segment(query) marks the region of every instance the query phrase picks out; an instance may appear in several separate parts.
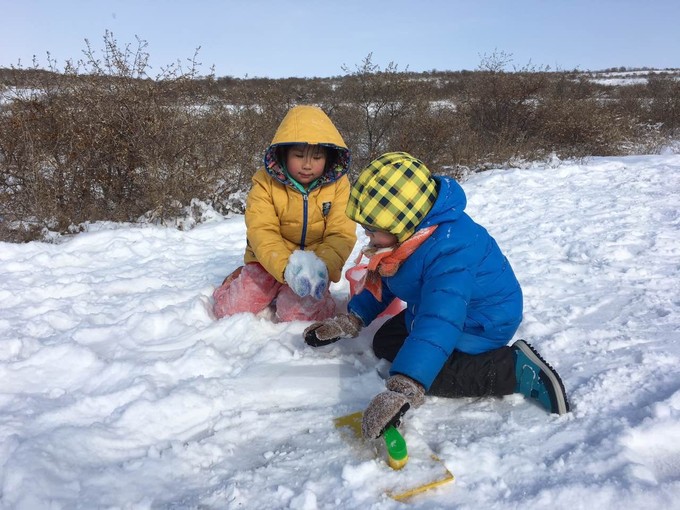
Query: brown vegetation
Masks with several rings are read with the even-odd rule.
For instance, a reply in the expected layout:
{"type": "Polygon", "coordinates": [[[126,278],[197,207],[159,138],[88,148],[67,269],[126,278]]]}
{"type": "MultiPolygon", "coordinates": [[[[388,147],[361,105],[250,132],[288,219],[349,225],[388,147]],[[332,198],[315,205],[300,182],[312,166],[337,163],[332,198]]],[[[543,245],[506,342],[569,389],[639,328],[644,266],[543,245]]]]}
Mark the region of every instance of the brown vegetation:
{"type": "Polygon", "coordinates": [[[371,56],[341,77],[306,79],[238,79],[199,76],[194,59],[187,69],[172,65],[152,79],[148,75],[148,55],[142,40],[134,50],[119,47],[110,33],[105,35],[103,57],[98,57],[88,44],[83,61],[67,62],[66,69],[0,69],[0,240],[21,241],[37,238],[44,227],[60,233],[89,220],[133,221],[152,210],[155,217],[169,218],[195,197],[210,203],[221,212],[233,210],[227,198],[234,192],[247,190],[264,152],[285,112],[294,104],[317,104],[331,116],[353,153],[352,178],[373,158],[388,150],[405,150],[424,160],[434,172],[454,175],[512,161],[542,159],[553,153],[561,158],[622,154],[629,150],[652,150],[680,130],[680,82],[673,76],[651,75],[646,84],[614,87],[599,85],[580,73],[531,68],[508,70],[509,57],[501,53],[485,57],[477,71],[416,73],[401,71],[393,63],[383,70],[371,61],[371,56]]]}

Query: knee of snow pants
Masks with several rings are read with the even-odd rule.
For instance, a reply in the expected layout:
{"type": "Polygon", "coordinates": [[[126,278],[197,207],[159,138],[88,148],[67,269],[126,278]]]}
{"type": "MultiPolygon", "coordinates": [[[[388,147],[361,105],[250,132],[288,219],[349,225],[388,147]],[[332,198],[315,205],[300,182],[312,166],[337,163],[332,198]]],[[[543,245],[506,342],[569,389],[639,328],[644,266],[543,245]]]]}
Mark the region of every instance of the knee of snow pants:
{"type": "Polygon", "coordinates": [[[372,347],[375,355],[380,359],[385,359],[390,362],[394,361],[397,354],[403,345],[408,333],[405,322],[406,311],[403,310],[386,321],[378,330],[374,335],[372,347]]]}
{"type": "Polygon", "coordinates": [[[473,355],[454,350],[428,391],[429,395],[453,398],[460,397],[502,396],[514,393],[515,383],[516,385],[514,356],[511,347],[504,346],[487,352],[473,355]]]}
{"type": "Polygon", "coordinates": [[[327,319],[334,316],[335,312],[335,303],[327,288],[322,298],[318,300],[311,296],[298,297],[289,286],[283,285],[280,290],[276,300],[276,314],[279,320],[284,322],[297,320],[304,321],[319,321],[327,319]]]}
{"type": "Polygon", "coordinates": [[[238,269],[226,278],[222,285],[215,290],[213,294],[214,303],[213,308],[216,318],[220,318],[243,312],[257,313],[263,310],[274,300],[282,285],[258,263],[252,262],[238,269]]]}

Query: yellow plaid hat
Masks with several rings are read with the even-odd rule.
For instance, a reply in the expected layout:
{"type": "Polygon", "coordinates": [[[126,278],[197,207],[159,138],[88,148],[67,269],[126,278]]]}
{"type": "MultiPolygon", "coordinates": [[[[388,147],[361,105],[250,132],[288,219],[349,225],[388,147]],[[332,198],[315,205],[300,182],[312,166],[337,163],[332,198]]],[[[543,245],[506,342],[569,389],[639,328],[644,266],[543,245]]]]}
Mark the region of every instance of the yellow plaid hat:
{"type": "Polygon", "coordinates": [[[383,155],[373,161],[361,172],[357,181],[352,187],[346,211],[347,216],[358,223],[390,232],[402,242],[410,237],[430,210],[437,197],[436,183],[428,169],[422,162],[405,152],[390,152],[383,155]]]}

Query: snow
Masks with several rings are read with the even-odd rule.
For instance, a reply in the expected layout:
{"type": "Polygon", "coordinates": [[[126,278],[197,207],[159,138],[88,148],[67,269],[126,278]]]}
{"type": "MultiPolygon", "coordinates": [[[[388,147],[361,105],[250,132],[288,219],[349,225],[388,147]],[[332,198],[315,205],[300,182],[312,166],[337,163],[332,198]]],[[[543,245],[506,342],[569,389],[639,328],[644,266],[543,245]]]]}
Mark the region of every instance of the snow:
{"type": "Polygon", "coordinates": [[[655,76],[666,76],[678,80],[680,79],[679,69],[651,69],[649,70],[634,70],[613,72],[615,71],[588,72],[584,75],[593,82],[601,85],[619,87],[619,86],[642,85],[646,85],[649,81],[650,77],[655,76]]]}
{"type": "Polygon", "coordinates": [[[603,78],[599,78],[591,79],[592,82],[602,85],[616,87],[636,85],[646,85],[650,80],[646,77],[607,77],[603,78]]]}
{"type": "MultiPolygon", "coordinates": [[[[525,319],[516,337],[529,340],[562,375],[574,410],[566,416],[550,416],[521,397],[462,399],[429,398],[422,407],[405,415],[405,437],[424,438],[455,475],[457,481],[401,504],[381,492],[380,477],[389,469],[382,460],[360,460],[345,446],[331,418],[361,409],[384,385],[369,343],[381,320],[367,327],[358,338],[315,349],[305,346],[301,335],[308,322],[276,323],[246,313],[215,322],[209,311],[211,291],[241,261],[246,242],[243,216],[215,217],[187,232],[158,226],[100,225],[60,243],[0,244],[0,504],[7,509],[118,508],[397,509],[479,509],[679,508],[680,484],[680,154],[601,158],[479,173],[463,183],[469,199],[468,212],[493,234],[510,259],[526,293],[525,319]]],[[[346,303],[347,281],[330,286],[341,310],[346,303]]],[[[359,241],[350,262],[367,239],[358,228],[359,241]]]]}

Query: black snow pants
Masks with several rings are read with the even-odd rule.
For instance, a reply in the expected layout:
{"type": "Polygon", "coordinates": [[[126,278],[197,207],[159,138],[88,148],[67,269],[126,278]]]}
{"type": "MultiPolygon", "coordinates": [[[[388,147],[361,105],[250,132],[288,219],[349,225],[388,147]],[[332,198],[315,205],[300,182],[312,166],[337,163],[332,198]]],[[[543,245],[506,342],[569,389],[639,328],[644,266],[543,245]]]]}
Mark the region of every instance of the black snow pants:
{"type": "MultiPolygon", "coordinates": [[[[447,360],[428,391],[428,395],[453,398],[460,397],[499,396],[513,394],[516,383],[514,354],[511,347],[506,346],[490,351],[475,355],[468,354],[455,350],[447,360]]],[[[376,356],[389,361],[393,361],[408,335],[405,323],[405,310],[384,323],[375,334],[373,341],[373,349],[376,356]]]]}

